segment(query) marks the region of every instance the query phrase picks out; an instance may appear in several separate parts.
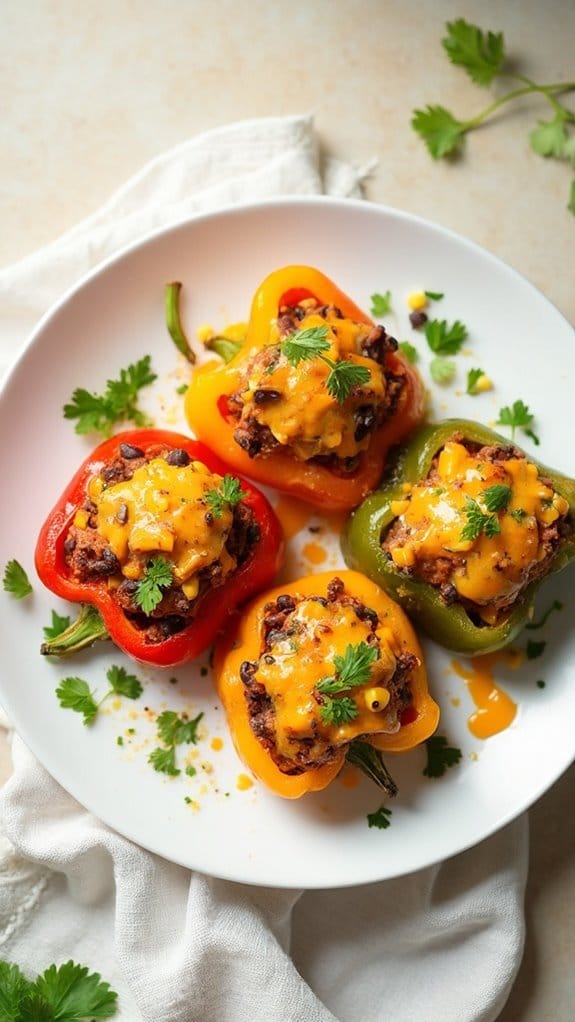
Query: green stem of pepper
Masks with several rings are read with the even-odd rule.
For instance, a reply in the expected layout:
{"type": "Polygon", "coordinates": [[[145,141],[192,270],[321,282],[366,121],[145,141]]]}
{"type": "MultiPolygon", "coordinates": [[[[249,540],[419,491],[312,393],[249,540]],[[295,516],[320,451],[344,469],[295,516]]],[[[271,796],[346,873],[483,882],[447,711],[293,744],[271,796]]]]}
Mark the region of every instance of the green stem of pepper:
{"type": "Polygon", "coordinates": [[[179,298],[182,286],[181,282],[175,282],[166,284],[164,293],[165,303],[165,316],[167,329],[173,341],[177,348],[192,365],[196,362],[196,356],[189,342],[181,322],[179,298]]]}
{"type": "Polygon", "coordinates": [[[60,657],[71,655],[91,645],[98,640],[109,639],[109,634],[99,612],[95,607],[89,604],[82,604],[79,615],[75,621],[70,624],[68,628],[54,639],[46,640],[41,646],[40,651],[42,655],[60,657]]]}
{"type": "Polygon", "coordinates": [[[234,358],[238,351],[242,348],[243,344],[241,341],[236,341],[216,334],[205,342],[205,347],[209,350],[213,351],[222,358],[225,363],[229,362],[234,358]]]}
{"type": "Polygon", "coordinates": [[[347,761],[356,766],[381,788],[391,797],[397,796],[398,788],[385,765],[381,752],[368,743],[359,739],[355,739],[350,744],[347,751],[347,761]]]}

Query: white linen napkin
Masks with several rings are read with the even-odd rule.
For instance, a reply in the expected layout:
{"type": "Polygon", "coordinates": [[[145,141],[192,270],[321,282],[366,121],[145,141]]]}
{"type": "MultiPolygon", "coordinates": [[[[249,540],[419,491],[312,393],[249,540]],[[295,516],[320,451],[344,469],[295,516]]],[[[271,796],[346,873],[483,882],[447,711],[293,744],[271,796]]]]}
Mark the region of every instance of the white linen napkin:
{"type": "MultiPolygon", "coordinates": [[[[14,771],[0,797],[0,958],[21,964],[30,975],[71,957],[99,972],[120,993],[118,1019],[127,1022],[403,1022],[493,1022],[502,1010],[521,960],[524,931],[522,908],[527,866],[527,822],[524,816],[475,848],[434,867],[400,879],[337,891],[302,892],[249,887],[187,871],[143,850],[99,822],[70,797],[40,765],[16,734],[12,736],[14,771]]],[[[333,161],[322,162],[311,115],[251,120],[207,132],[156,158],[114,195],[101,210],[50,245],[0,272],[0,369],[8,365],[39,318],[70,284],[108,255],[154,229],[221,205],[287,194],[325,193],[358,196],[367,171],[333,161]]]]}

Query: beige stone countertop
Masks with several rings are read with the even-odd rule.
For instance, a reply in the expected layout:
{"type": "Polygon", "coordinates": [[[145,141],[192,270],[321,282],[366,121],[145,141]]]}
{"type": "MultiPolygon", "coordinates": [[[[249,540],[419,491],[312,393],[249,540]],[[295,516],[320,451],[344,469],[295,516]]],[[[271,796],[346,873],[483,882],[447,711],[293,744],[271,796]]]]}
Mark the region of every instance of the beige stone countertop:
{"type": "MultiPolygon", "coordinates": [[[[575,79],[575,6],[572,0],[458,0],[236,0],[83,0],[3,0],[0,45],[0,90],[4,98],[0,132],[0,265],[7,265],[49,241],[98,207],[110,193],[151,157],[201,131],[247,117],[312,112],[325,152],[361,164],[379,160],[367,186],[367,198],[424,216],[471,238],[517,268],[575,324],[574,250],[575,217],[566,209],[573,172],[565,162],[543,159],[530,149],[528,135],[537,119],[548,118],[550,109],[542,97],[525,97],[470,137],[460,160],[434,162],[409,126],[412,109],[436,102],[466,119],[490,103],[490,96],[449,63],[440,43],[446,22],[460,18],[503,33],[520,73],[543,83],[575,79]]],[[[531,853],[526,911],[527,939],[524,960],[500,1022],[570,1022],[575,1016],[575,933],[572,922],[575,906],[575,770],[573,766],[530,811],[531,853]]],[[[9,756],[5,741],[0,738],[0,780],[9,773],[9,756]]],[[[504,83],[488,90],[499,95],[504,83]]],[[[575,110],[575,94],[567,99],[575,110]]]]}

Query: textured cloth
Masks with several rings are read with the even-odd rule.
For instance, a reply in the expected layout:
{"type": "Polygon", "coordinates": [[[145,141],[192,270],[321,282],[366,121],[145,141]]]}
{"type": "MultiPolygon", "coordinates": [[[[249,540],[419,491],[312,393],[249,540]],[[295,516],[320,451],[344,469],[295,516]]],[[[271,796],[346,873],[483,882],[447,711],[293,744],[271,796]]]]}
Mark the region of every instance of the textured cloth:
{"type": "MultiPolygon", "coordinates": [[[[527,824],[524,816],[477,847],[443,863],[407,877],[340,891],[301,892],[249,887],[196,874],[162,860],[113,832],[84,810],[51,778],[15,734],[13,738],[14,773],[0,795],[0,821],[5,838],[0,840],[0,957],[21,964],[30,974],[71,957],[99,972],[120,994],[118,1018],[124,1022],[481,1022],[498,1018],[521,960],[524,929],[522,908],[527,866],[527,824]]],[[[98,262],[153,230],[223,205],[289,194],[360,195],[364,170],[334,161],[322,161],[310,116],[253,120],[210,131],[155,159],[113,196],[101,210],[50,245],[0,273],[0,357],[4,369],[21,348],[29,331],[56,298],[98,262]]]]}

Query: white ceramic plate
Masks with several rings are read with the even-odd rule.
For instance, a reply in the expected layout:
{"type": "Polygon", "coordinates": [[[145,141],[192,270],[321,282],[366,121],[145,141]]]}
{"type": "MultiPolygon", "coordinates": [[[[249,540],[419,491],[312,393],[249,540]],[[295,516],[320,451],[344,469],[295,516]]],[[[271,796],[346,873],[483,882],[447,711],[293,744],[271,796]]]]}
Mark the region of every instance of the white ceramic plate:
{"type": "MultiPolygon", "coordinates": [[[[570,629],[572,570],[547,582],[540,594],[537,613],[559,598],[566,607],[531,637],[548,641],[542,657],[513,670],[500,663],[495,674],[500,685],[519,704],[514,724],[488,741],[477,741],[467,723],[474,707],[464,681],[451,670],[451,657],[426,640],[431,687],[442,708],[441,732],[464,753],[460,764],[435,781],[423,776],[424,750],[387,758],[400,789],[388,830],[369,828],[366,817],[383,803],[379,791],[365,779],[352,788],[337,780],[328,790],[293,803],[275,798],[257,784],[244,791],[237,787],[244,770],[236,757],[205,666],[207,659],[169,674],[136,668],[146,688],[140,701],[109,700],[91,728],[84,727],[80,715],[60,707],[54,693],[60,678],[76,673],[103,695],[107,666],[129,662],[105,643],[66,663],[48,662],[38,654],[43,631],[53,608],[64,614],[71,609],[42,588],[33,572],[33,549],[41,522],[97,438],[80,438],[60,409],[79,385],[99,393],[126,365],[149,353],[159,379],[145,399],[158,424],[185,430],[177,388],[189,371],[166,335],[163,314],[163,285],[174,278],[184,282],[183,314],[189,333],[206,321],[217,328],[247,317],[252,292],[271,270],[291,262],[315,264],[366,309],[374,292],[392,291],[394,313],[385,322],[399,339],[410,339],[420,348],[422,373],[429,383],[426,341],[409,327],[406,295],[416,288],[446,293],[431,311],[438,318],[464,321],[470,332],[464,353],[457,356],[458,376],[452,387],[431,389],[434,417],[465,416],[492,424],[500,407],[521,397],[536,415],[540,459],[574,476],[574,451],[564,424],[572,417],[575,382],[572,328],[539,292],[493,256],[452,233],[406,214],[361,202],[295,198],[200,217],[141,242],[102,267],[68,295],[42,321],[7,382],[0,401],[1,466],[4,494],[0,512],[0,564],[17,557],[34,581],[34,596],[19,603],[1,592],[0,639],[3,649],[0,700],[25,741],[55,778],[84,806],[125,836],[172,861],[225,878],[255,884],[313,888],[344,886],[389,878],[422,868],[477,843],[535,802],[571,763],[575,749],[575,632],[570,629]],[[165,778],[146,761],[155,745],[153,715],[166,708],[205,714],[196,761],[197,777],[165,778]],[[467,369],[479,365],[494,379],[495,390],[473,398],[464,395],[467,369]],[[212,747],[214,737],[223,739],[222,749],[212,747]]],[[[309,521],[291,542],[285,578],[341,565],[336,534],[308,532],[309,521]],[[328,560],[314,568],[302,551],[310,540],[323,544],[328,560]]],[[[525,650],[527,634],[515,645],[525,650]]]]}

